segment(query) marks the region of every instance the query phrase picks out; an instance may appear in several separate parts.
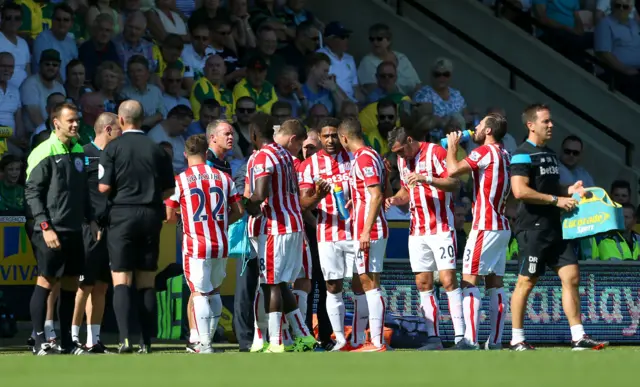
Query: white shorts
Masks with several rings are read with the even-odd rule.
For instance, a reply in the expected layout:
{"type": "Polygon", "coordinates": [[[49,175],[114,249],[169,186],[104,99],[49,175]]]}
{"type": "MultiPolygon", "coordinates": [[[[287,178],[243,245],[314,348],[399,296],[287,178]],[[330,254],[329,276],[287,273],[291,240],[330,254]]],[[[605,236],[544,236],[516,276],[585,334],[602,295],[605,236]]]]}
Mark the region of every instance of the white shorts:
{"type": "Polygon", "coordinates": [[[302,264],[301,253],[302,255],[302,246],[304,237],[302,232],[279,235],[260,235],[258,238],[258,253],[260,276],[260,283],[265,284],[277,284],[294,282],[300,272],[302,264]]]}
{"type": "Polygon", "coordinates": [[[184,257],[183,264],[184,274],[188,285],[191,291],[206,294],[211,294],[216,288],[220,287],[226,275],[227,258],[207,259],[190,258],[184,257]]]}
{"type": "Polygon", "coordinates": [[[333,280],[337,280],[345,278],[352,278],[354,270],[355,260],[355,254],[353,250],[353,241],[338,241],[336,242],[318,242],[318,249],[320,265],[325,281],[333,280]]]}
{"type": "Polygon", "coordinates": [[[377,240],[371,240],[369,251],[360,251],[360,242],[357,240],[352,241],[355,254],[356,267],[358,275],[369,273],[381,273],[383,270],[383,263],[386,251],[387,239],[381,239],[377,240]]]}
{"type": "Polygon", "coordinates": [[[302,253],[302,265],[299,273],[296,279],[312,279],[312,258],[309,243],[305,233],[304,237],[302,253]]]}
{"type": "Polygon", "coordinates": [[[442,232],[437,234],[417,236],[409,236],[408,245],[410,262],[413,273],[433,272],[445,270],[455,270],[456,266],[456,240],[453,232],[442,232]]]}
{"type": "Polygon", "coordinates": [[[512,232],[508,230],[471,230],[468,238],[463,256],[463,274],[484,276],[492,274],[499,276],[504,277],[506,260],[506,253],[512,232]]]}

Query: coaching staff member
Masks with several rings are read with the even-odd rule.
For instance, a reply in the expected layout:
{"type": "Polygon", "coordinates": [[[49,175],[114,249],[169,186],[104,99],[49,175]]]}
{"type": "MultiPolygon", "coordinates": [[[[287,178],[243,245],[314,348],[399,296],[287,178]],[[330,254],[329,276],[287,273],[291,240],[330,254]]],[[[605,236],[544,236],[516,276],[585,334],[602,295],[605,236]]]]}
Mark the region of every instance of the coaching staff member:
{"type": "Polygon", "coordinates": [[[511,350],[522,351],[535,349],[526,342],[523,328],[524,316],[528,297],[536,283],[547,267],[555,271],[561,279],[563,308],[570,326],[573,350],[603,349],[609,343],[596,341],[586,335],[581,320],[579,286],[579,274],[578,259],[570,242],[562,239],[561,211],[572,211],[578,203],[570,197],[575,193],[584,194],[581,180],[569,187],[561,186],[556,154],[546,145],[552,136],[553,124],[549,108],[545,105],[537,104],[527,107],[523,114],[523,122],[528,130],[528,138],[514,153],[511,160],[511,178],[512,190],[515,198],[521,201],[515,225],[517,242],[520,247],[519,277],[511,299],[512,331],[511,350]]]}
{"type": "Polygon", "coordinates": [[[108,218],[107,241],[114,291],[113,305],[120,336],[119,353],[129,353],[133,351],[129,338],[129,314],[131,302],[131,287],[134,275],[138,294],[138,304],[142,337],[139,353],[149,353],[151,334],[155,321],[155,311],[156,299],[154,285],[155,272],[158,267],[159,246],[160,234],[165,216],[163,200],[167,198],[174,192],[175,184],[171,159],[164,150],[140,130],[144,119],[143,109],[139,101],[129,100],[121,104],[118,111],[118,121],[123,132],[122,136],[107,144],[100,157],[99,172],[99,191],[109,195],[110,208],[108,218]]]}
{"type": "Polygon", "coordinates": [[[48,139],[35,148],[28,158],[28,162],[25,195],[28,211],[34,219],[33,232],[31,240],[38,267],[39,273],[30,304],[33,328],[36,335],[33,353],[37,355],[47,355],[60,352],[57,348],[46,342],[44,328],[48,297],[53,286],[60,280],[61,286],[58,310],[61,334],[62,352],[75,355],[83,354],[82,346],[73,344],[71,336],[71,327],[75,298],[79,277],[82,273],[85,256],[83,245],[82,224],[89,221],[96,238],[99,239],[98,228],[93,218],[84,163],[84,154],[82,146],[77,142],[79,123],[78,108],[72,104],[64,103],[56,106],[52,113],[52,122],[55,130],[48,139]]]}

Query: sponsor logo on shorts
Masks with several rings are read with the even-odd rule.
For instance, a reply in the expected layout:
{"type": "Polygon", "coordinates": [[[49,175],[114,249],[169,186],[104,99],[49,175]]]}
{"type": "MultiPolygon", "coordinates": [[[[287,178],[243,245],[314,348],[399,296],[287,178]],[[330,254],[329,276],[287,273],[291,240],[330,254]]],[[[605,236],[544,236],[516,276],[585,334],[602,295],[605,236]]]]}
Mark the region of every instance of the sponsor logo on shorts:
{"type": "Polygon", "coordinates": [[[538,257],[533,256],[529,256],[528,261],[529,259],[529,269],[528,269],[530,273],[534,273],[537,271],[538,257]]]}

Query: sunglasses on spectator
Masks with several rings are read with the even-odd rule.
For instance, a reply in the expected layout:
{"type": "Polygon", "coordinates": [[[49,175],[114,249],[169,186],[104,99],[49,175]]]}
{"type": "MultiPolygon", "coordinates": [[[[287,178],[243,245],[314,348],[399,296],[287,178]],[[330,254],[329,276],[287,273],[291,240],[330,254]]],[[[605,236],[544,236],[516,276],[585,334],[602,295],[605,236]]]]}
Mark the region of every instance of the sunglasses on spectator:
{"type": "Polygon", "coordinates": [[[370,42],[381,42],[385,39],[387,38],[385,37],[377,36],[379,37],[369,37],[370,42]]]}
{"type": "Polygon", "coordinates": [[[71,19],[69,18],[56,18],[54,19],[58,22],[64,22],[66,23],[71,21],[71,19]]]}
{"type": "Polygon", "coordinates": [[[395,77],[395,74],[389,73],[383,73],[381,74],[377,74],[377,77],[384,79],[390,79],[395,77]]]}
{"type": "Polygon", "coordinates": [[[379,122],[380,121],[395,121],[396,119],[395,115],[378,115],[379,122]]]}
{"type": "Polygon", "coordinates": [[[48,67],[59,67],[60,65],[60,63],[56,62],[45,62],[44,61],[43,66],[48,67]]]}
{"type": "Polygon", "coordinates": [[[451,72],[445,71],[447,72],[440,72],[434,71],[433,73],[433,77],[435,78],[444,77],[449,78],[451,76],[451,72]]]}
{"type": "Polygon", "coordinates": [[[165,78],[166,81],[170,83],[181,83],[182,81],[182,79],[180,78],[177,79],[165,78]]]}
{"type": "Polygon", "coordinates": [[[563,151],[565,155],[579,156],[581,152],[577,150],[565,149],[563,151]]]}
{"type": "Polygon", "coordinates": [[[6,21],[20,21],[22,20],[21,16],[15,15],[17,16],[10,17],[12,16],[5,16],[3,19],[6,21]]]}
{"type": "Polygon", "coordinates": [[[631,5],[629,4],[618,3],[614,3],[613,7],[618,9],[625,10],[629,10],[631,9],[631,5]]]}
{"type": "Polygon", "coordinates": [[[229,30],[225,30],[227,31],[215,31],[216,33],[221,35],[223,36],[227,36],[231,34],[231,31],[229,30]]]}
{"type": "Polygon", "coordinates": [[[205,35],[203,36],[193,36],[193,39],[199,41],[207,41],[209,38],[209,36],[205,35]]]}
{"type": "Polygon", "coordinates": [[[256,108],[238,108],[236,109],[238,113],[246,114],[250,114],[255,112],[256,110],[256,108]]]}

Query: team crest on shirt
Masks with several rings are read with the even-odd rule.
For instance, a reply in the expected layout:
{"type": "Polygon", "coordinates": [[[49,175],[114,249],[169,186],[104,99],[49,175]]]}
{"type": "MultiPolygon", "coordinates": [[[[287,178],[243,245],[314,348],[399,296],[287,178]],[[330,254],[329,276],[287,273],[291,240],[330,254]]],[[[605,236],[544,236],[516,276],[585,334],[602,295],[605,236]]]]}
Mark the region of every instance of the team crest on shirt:
{"type": "Polygon", "coordinates": [[[375,175],[374,168],[372,167],[364,167],[363,169],[363,173],[365,177],[371,177],[375,175]]]}
{"type": "Polygon", "coordinates": [[[254,175],[255,174],[259,174],[264,172],[264,168],[263,165],[255,165],[253,168],[254,175]]]}
{"type": "Polygon", "coordinates": [[[82,172],[84,167],[84,163],[82,159],[77,157],[74,159],[74,163],[75,167],[78,172],[82,172]]]}
{"type": "Polygon", "coordinates": [[[477,162],[480,158],[481,157],[479,153],[473,150],[469,156],[469,157],[472,161],[477,162]]]}

